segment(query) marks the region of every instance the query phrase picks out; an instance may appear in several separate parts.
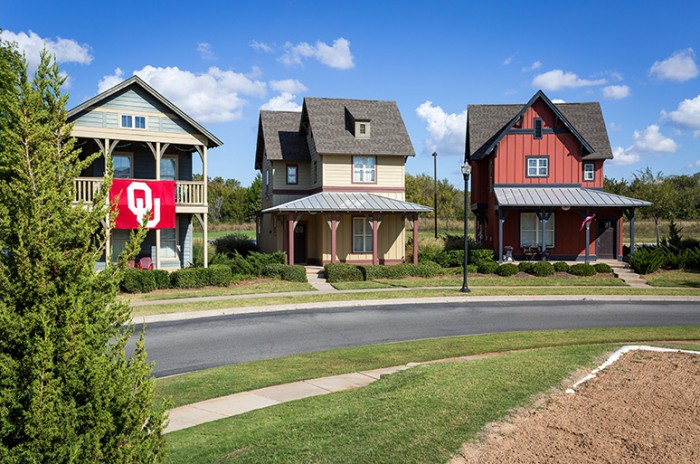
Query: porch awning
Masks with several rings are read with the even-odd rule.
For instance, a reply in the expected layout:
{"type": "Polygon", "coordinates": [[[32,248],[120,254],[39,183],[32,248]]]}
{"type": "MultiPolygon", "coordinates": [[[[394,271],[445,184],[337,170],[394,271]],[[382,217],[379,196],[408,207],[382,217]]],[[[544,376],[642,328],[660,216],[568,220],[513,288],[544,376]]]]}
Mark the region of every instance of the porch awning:
{"type": "Polygon", "coordinates": [[[502,207],[525,208],[585,207],[596,208],[616,207],[631,208],[650,206],[650,202],[592,189],[568,187],[530,187],[512,188],[499,187],[494,188],[497,204],[502,207]]]}
{"type": "Polygon", "coordinates": [[[261,213],[282,212],[366,212],[389,213],[424,213],[432,211],[432,208],[417,204],[398,200],[378,195],[361,192],[322,192],[265,209],[261,213]]]}

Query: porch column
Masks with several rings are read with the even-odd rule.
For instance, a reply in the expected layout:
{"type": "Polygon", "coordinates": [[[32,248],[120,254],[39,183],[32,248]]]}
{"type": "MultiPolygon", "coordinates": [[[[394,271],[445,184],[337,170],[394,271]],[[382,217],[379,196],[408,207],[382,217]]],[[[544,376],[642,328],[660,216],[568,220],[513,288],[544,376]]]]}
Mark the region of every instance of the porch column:
{"type": "Polygon", "coordinates": [[[541,235],[541,260],[545,262],[547,258],[546,245],[546,224],[552,212],[546,211],[544,212],[538,212],[537,215],[538,219],[540,219],[541,235]]]}
{"type": "Polygon", "coordinates": [[[413,218],[413,265],[418,264],[418,247],[419,249],[418,242],[418,215],[414,213],[413,218]]]}
{"type": "Polygon", "coordinates": [[[208,216],[207,212],[202,214],[203,220],[203,255],[204,267],[208,269],[208,216]]]}
{"type": "Polygon", "coordinates": [[[378,223],[376,213],[373,213],[372,216],[373,241],[373,253],[372,264],[377,265],[379,264],[378,253],[377,249],[378,247],[378,223]]]}
{"type": "MultiPolygon", "coordinates": [[[[156,251],[155,262],[155,269],[161,269],[161,230],[156,228],[155,233],[155,240],[156,244],[155,247],[156,251]]],[[[160,142],[156,142],[154,153],[155,161],[155,168],[156,181],[160,181],[161,171],[160,161],[161,157],[161,146],[160,142]]],[[[205,249],[206,247],[206,240],[205,242],[205,249]]],[[[205,263],[206,265],[206,258],[205,263]]]]}
{"type": "Polygon", "coordinates": [[[336,262],[337,250],[337,217],[335,213],[331,213],[331,262],[332,264],[336,262]]]}
{"type": "MultiPolygon", "coordinates": [[[[499,264],[503,264],[503,226],[508,214],[508,212],[499,207],[499,212],[498,210],[499,218],[498,230],[499,250],[498,254],[499,258],[499,264]]],[[[466,241],[466,236],[465,239],[466,241]]]]}
{"type": "MultiPolygon", "coordinates": [[[[586,221],[585,228],[586,226],[585,243],[585,264],[589,264],[589,260],[590,252],[589,254],[590,234],[590,223],[593,221],[586,221]]],[[[590,211],[586,209],[586,217],[590,217],[590,211]]]]}
{"type": "Polygon", "coordinates": [[[294,233],[295,223],[293,214],[289,213],[287,218],[288,226],[287,243],[288,241],[288,264],[293,266],[294,262],[294,233]]]}
{"type": "Polygon", "coordinates": [[[629,220],[630,224],[630,257],[634,256],[635,244],[635,208],[623,209],[625,217],[629,220]]]}

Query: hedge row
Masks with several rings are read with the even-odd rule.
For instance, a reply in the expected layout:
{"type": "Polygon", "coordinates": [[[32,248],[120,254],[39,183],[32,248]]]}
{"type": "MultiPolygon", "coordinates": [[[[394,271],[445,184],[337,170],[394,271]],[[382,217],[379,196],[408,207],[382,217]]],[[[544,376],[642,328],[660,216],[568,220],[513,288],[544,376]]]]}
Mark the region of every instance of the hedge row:
{"type": "Polygon", "coordinates": [[[197,288],[210,285],[227,287],[231,283],[233,276],[229,266],[213,265],[208,268],[185,268],[170,273],[164,270],[129,269],[125,271],[120,287],[122,292],[131,293],[146,293],[157,289],[180,288],[197,288]]]}
{"type": "Polygon", "coordinates": [[[324,267],[325,276],[330,283],[354,281],[361,281],[379,279],[400,279],[408,277],[422,277],[426,278],[438,276],[443,274],[443,270],[439,264],[431,261],[427,261],[419,264],[379,265],[356,265],[344,263],[326,264],[324,267]]]}
{"type": "Polygon", "coordinates": [[[287,281],[300,282],[308,282],[304,266],[298,265],[289,265],[274,263],[276,264],[269,264],[264,267],[261,272],[261,276],[276,278],[287,281]]]}

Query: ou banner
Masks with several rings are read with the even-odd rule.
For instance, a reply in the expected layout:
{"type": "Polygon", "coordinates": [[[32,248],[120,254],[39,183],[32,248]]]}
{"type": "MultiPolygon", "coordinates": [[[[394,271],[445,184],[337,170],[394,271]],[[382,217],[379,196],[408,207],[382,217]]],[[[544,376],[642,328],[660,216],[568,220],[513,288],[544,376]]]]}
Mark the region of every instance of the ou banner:
{"type": "Polygon", "coordinates": [[[164,229],[176,227],[175,187],[176,189],[176,181],[149,181],[125,179],[114,179],[110,191],[110,202],[118,211],[115,228],[120,229],[137,229],[143,222],[144,218],[147,214],[148,220],[145,228],[152,229],[164,229]]]}

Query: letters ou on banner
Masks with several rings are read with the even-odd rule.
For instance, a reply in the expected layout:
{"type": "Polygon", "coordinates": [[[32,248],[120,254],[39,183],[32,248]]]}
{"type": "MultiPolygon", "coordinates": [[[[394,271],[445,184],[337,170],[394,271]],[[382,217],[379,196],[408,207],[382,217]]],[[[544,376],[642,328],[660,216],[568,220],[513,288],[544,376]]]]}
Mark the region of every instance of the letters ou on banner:
{"type": "Polygon", "coordinates": [[[175,197],[176,181],[151,181],[124,179],[114,179],[110,191],[110,202],[118,212],[115,225],[116,229],[137,229],[141,224],[144,218],[148,213],[148,221],[145,228],[152,229],[176,228],[176,214],[175,197]],[[118,197],[118,203],[114,203],[118,197]]]}

